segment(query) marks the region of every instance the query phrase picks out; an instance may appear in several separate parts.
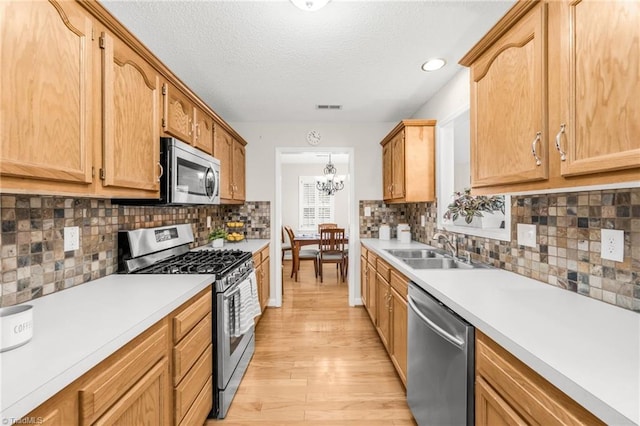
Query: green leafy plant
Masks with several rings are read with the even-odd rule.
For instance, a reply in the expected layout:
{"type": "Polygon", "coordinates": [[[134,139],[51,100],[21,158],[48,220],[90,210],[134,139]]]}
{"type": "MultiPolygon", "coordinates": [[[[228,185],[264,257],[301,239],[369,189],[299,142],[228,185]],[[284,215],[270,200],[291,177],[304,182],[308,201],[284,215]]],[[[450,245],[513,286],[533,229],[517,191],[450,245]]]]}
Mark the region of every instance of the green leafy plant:
{"type": "Polygon", "coordinates": [[[464,217],[466,223],[470,224],[475,217],[482,217],[484,212],[494,212],[499,211],[504,214],[505,210],[504,200],[504,196],[487,196],[479,195],[475,196],[471,194],[470,188],[465,188],[462,192],[458,191],[453,193],[454,200],[447,206],[447,210],[444,215],[444,218],[454,221],[460,216],[464,217]]]}
{"type": "Polygon", "coordinates": [[[217,228],[210,233],[208,237],[210,241],[212,240],[219,239],[223,239],[227,237],[227,232],[222,228],[217,228]]]}

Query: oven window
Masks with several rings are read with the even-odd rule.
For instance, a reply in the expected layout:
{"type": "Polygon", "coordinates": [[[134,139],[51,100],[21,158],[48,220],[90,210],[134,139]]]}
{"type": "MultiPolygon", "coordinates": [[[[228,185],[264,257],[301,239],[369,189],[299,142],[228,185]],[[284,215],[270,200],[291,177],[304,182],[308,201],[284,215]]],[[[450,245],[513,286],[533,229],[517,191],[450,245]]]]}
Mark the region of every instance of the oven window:
{"type": "Polygon", "coordinates": [[[207,189],[204,184],[209,168],[189,161],[182,158],[177,158],[177,192],[187,193],[193,195],[202,196],[206,196],[207,189]]]}

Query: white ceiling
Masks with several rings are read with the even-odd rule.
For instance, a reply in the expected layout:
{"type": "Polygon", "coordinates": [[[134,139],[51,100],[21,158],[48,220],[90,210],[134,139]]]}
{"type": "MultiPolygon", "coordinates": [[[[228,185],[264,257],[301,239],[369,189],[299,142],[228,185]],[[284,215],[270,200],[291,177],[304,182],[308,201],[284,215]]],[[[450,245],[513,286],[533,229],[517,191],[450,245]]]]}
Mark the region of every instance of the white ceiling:
{"type": "Polygon", "coordinates": [[[318,12],[302,12],[286,0],[243,1],[176,1],[111,0],[100,2],[145,44],[183,81],[227,122],[395,122],[409,117],[461,68],[457,62],[513,4],[514,0],[472,1],[466,0],[416,1],[334,0],[318,12]],[[448,63],[442,70],[430,73],[421,71],[420,65],[430,57],[444,57],[448,63]],[[341,104],[344,108],[339,111],[315,110],[316,104],[341,104]]]}

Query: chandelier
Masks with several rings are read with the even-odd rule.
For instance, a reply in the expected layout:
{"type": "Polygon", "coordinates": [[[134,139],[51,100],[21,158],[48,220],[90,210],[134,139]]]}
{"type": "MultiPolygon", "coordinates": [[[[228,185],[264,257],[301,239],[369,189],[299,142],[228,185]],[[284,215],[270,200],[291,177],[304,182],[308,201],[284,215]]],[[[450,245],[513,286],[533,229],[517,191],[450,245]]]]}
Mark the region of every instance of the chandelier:
{"type": "Polygon", "coordinates": [[[344,189],[344,176],[337,176],[336,174],[337,170],[334,165],[331,161],[331,154],[329,154],[329,160],[323,171],[324,176],[316,176],[316,186],[317,190],[322,192],[329,196],[334,194],[338,191],[344,189]]]}

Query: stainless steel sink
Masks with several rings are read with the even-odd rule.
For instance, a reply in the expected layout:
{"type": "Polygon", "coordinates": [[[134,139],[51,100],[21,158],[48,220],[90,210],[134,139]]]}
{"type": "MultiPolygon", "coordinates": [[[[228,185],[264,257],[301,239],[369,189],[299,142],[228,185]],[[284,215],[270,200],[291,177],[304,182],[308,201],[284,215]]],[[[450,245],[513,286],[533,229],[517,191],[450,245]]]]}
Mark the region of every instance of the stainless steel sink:
{"type": "Polygon", "coordinates": [[[393,256],[403,259],[413,259],[434,258],[438,258],[443,256],[443,254],[437,250],[433,249],[386,249],[387,252],[393,256]]]}
{"type": "Polygon", "coordinates": [[[462,262],[451,258],[440,257],[438,258],[424,258],[416,259],[406,258],[400,259],[404,262],[411,267],[415,269],[450,269],[454,268],[463,269],[472,269],[473,265],[462,262]]]}

